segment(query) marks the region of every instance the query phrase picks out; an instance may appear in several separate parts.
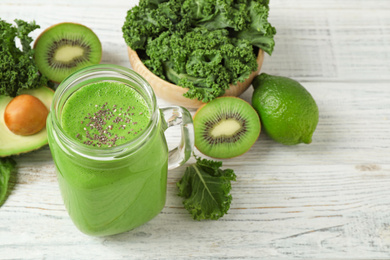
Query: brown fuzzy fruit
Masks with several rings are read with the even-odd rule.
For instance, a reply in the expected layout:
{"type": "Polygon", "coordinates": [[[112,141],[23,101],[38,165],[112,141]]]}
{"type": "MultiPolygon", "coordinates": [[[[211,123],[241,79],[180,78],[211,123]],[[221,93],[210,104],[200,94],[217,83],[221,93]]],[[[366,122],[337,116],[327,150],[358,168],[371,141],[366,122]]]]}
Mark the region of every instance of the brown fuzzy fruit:
{"type": "Polygon", "coordinates": [[[24,94],[16,97],[8,104],[5,110],[4,115],[4,119],[5,123],[9,130],[15,134],[25,136],[34,134],[38,132],[44,128],[46,124],[46,119],[49,112],[45,105],[37,98],[33,96],[24,94]]]}

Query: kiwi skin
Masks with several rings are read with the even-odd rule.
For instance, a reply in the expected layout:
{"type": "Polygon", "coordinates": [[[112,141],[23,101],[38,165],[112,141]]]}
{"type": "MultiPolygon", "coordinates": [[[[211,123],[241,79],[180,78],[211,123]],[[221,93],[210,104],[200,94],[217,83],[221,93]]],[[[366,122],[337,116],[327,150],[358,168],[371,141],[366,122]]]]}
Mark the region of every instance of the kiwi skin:
{"type": "Polygon", "coordinates": [[[200,152],[210,157],[220,159],[226,159],[239,156],[247,152],[257,140],[261,131],[261,126],[260,119],[257,113],[249,103],[242,99],[235,97],[220,97],[200,106],[193,118],[195,131],[195,146],[200,152]],[[219,125],[222,121],[226,122],[222,131],[226,136],[219,137],[219,140],[215,140],[211,136],[207,134],[209,129],[215,129],[214,127],[219,125]],[[228,131],[232,131],[232,129],[228,129],[229,123],[227,123],[227,119],[232,119],[240,124],[239,130],[235,130],[233,135],[229,135],[228,131]],[[234,118],[235,113],[239,113],[240,119],[234,118]],[[210,142],[210,138],[214,140],[217,144],[210,142]],[[210,122],[214,118],[214,122],[210,122]]]}
{"type": "MultiPolygon", "coordinates": [[[[102,46],[100,41],[96,34],[88,27],[79,23],[69,22],[61,22],[63,23],[58,23],[51,26],[45,29],[37,38],[34,43],[33,48],[35,51],[35,57],[34,57],[38,67],[41,73],[45,75],[44,69],[37,61],[37,55],[41,55],[37,52],[37,46],[42,38],[43,38],[45,34],[56,27],[63,25],[72,25],[79,26],[91,32],[96,38],[98,43],[97,52],[99,56],[99,57],[98,61],[92,62],[90,64],[83,66],[79,66],[78,65],[77,70],[87,66],[97,64],[101,62],[102,58],[102,46]]],[[[59,78],[61,79],[51,77],[50,75],[46,75],[52,82],[57,83],[59,84],[65,77],[59,78]]],[[[72,74],[75,71],[69,71],[68,75],[72,74]]],[[[50,66],[47,64],[45,64],[45,66],[50,66]]]]}

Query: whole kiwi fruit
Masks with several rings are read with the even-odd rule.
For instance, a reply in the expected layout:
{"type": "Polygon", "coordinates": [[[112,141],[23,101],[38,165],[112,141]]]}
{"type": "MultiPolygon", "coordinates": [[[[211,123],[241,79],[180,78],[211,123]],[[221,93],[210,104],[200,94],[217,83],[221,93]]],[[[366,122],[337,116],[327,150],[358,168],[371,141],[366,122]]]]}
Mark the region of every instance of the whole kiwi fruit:
{"type": "Polygon", "coordinates": [[[194,116],[195,145],[199,151],[208,156],[215,158],[232,158],[243,154],[249,150],[258,138],[261,130],[261,126],[259,117],[257,113],[249,103],[237,97],[221,97],[215,99],[199,108],[194,116]]]}
{"type": "Polygon", "coordinates": [[[42,32],[35,42],[34,47],[35,52],[34,57],[35,61],[40,72],[54,82],[61,83],[67,76],[76,71],[87,66],[100,63],[102,56],[102,48],[101,43],[96,34],[89,28],[81,24],[65,22],[54,25],[48,28],[42,32]]]}

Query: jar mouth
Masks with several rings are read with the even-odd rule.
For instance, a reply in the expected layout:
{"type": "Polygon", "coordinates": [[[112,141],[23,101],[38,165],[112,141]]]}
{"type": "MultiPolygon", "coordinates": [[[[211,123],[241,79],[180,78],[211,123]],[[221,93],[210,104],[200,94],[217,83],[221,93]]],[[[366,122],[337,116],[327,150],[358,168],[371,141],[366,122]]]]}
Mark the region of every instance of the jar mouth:
{"type": "Polygon", "coordinates": [[[103,160],[105,159],[110,160],[114,157],[118,158],[133,152],[144,143],[145,143],[159,120],[159,112],[155,95],[151,86],[144,78],[134,71],[128,68],[116,65],[108,64],[91,65],[72,74],[62,81],[56,90],[51,106],[50,117],[54,129],[60,141],[72,149],[72,151],[88,158],[103,160]],[[120,145],[109,147],[93,147],[85,145],[71,137],[63,128],[61,124],[61,114],[64,106],[69,97],[79,89],[90,84],[104,81],[119,82],[131,87],[139,93],[144,99],[150,110],[150,118],[146,128],[138,136],[131,140],[120,145]]]}

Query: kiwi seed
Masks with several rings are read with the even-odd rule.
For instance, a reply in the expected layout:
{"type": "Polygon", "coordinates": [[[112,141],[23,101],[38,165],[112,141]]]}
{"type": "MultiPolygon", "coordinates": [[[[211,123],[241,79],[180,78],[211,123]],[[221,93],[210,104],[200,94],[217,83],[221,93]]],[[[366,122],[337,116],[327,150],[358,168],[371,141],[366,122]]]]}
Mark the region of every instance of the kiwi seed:
{"type": "Polygon", "coordinates": [[[199,108],[194,117],[195,141],[195,145],[199,151],[208,156],[216,158],[229,158],[238,156],[248,151],[258,138],[261,130],[260,120],[257,113],[250,104],[240,98],[232,97],[222,97],[213,100],[199,108]]]}
{"type": "Polygon", "coordinates": [[[53,81],[59,83],[72,73],[87,66],[100,63],[102,56],[102,49],[100,41],[93,31],[83,25],[74,23],[61,23],[52,26],[43,31],[34,44],[34,48],[35,52],[34,57],[37,65],[41,73],[53,81]]]}

